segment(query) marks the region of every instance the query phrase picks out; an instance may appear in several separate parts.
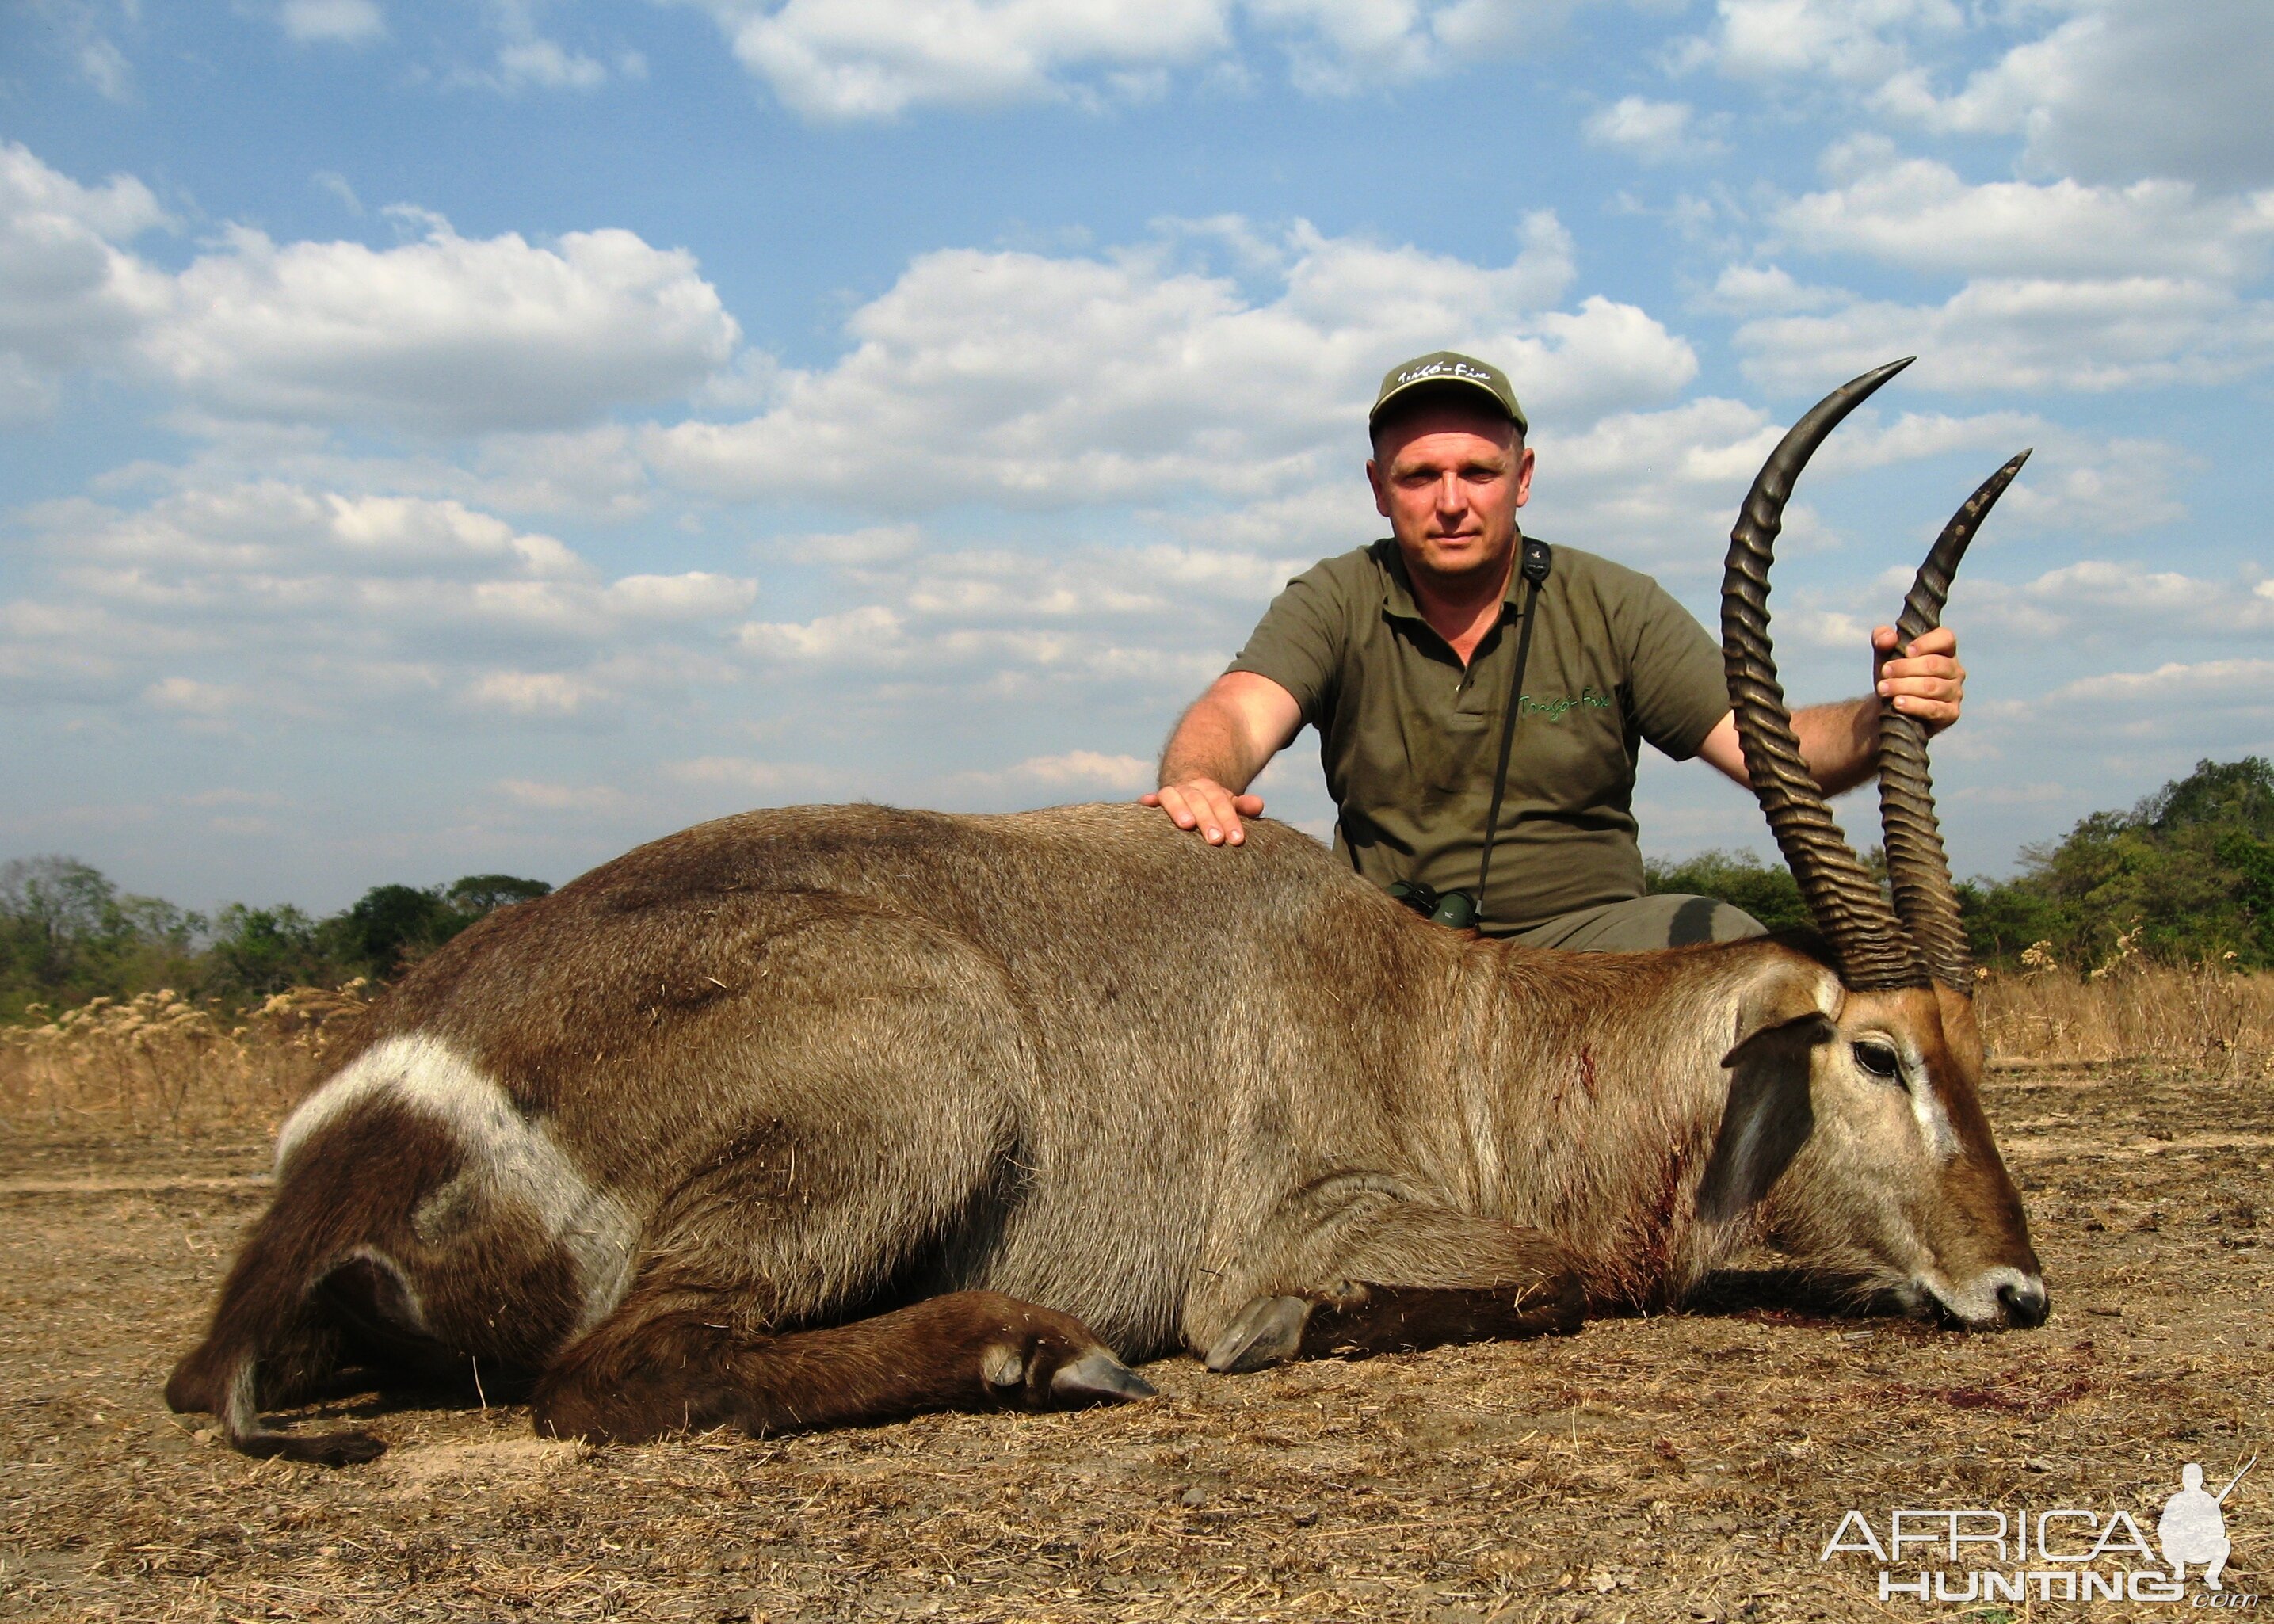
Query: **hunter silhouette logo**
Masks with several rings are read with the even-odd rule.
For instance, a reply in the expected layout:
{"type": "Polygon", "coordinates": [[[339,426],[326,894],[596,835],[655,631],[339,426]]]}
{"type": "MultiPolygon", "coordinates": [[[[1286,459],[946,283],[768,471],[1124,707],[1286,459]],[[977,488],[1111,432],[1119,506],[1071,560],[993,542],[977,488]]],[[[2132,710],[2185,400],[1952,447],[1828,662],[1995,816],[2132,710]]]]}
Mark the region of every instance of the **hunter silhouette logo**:
{"type": "Polygon", "coordinates": [[[2227,1497],[2256,1462],[2255,1455],[2217,1496],[2203,1490],[2202,1466],[2190,1462],[2182,1468],[2181,1488],[2166,1500],[2157,1522],[2157,1536],[2165,1560],[2171,1564],[2173,1581],[2183,1583],[2187,1564],[2203,1564],[2202,1582],[2210,1590],[2223,1590],[2220,1576],[2233,1547],[2225,1534],[2223,1507],[2227,1497]]]}
{"type": "Polygon", "coordinates": [[[2255,1607],[2257,1596],[2228,1590],[2221,1579],[2233,1550],[2224,1515],[2231,1496],[2257,1462],[2254,1455],[2216,1495],[2205,1489],[2202,1465],[2187,1462],[2156,1520],[2154,1546],[2135,1515],[2121,1507],[2046,1507],[1898,1508],[1886,1515],[1884,1538],[1869,1515],[1848,1510],[1818,1558],[1821,1562],[1851,1553],[1877,1560],[1878,1598],[1883,1603],[1905,1596],[1929,1604],[2047,1600],[2180,1605],[2233,1609],[2255,1607]],[[2201,1589],[2188,1592],[2189,1570],[2197,1570],[2201,1589]]]}

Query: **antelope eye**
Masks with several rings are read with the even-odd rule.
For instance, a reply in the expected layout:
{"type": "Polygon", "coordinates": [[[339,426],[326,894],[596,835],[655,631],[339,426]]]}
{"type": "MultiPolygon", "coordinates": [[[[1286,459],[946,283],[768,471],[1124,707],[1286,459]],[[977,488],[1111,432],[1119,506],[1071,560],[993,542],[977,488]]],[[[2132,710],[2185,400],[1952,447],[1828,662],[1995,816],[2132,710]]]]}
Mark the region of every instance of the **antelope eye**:
{"type": "Polygon", "coordinates": [[[1896,1080],[1900,1075],[1900,1058],[1894,1048],[1883,1043],[1860,1041],[1851,1045],[1851,1051],[1856,1061],[1867,1072],[1884,1080],[1896,1080]]]}

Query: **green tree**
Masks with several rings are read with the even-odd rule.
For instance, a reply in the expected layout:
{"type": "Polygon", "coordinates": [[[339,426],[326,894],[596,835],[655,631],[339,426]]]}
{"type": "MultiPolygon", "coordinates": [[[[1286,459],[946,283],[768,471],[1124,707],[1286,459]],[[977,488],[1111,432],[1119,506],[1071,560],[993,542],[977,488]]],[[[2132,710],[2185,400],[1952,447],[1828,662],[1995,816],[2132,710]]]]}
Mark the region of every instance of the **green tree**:
{"type": "Polygon", "coordinates": [[[329,985],[347,979],[350,972],[332,947],[323,926],[291,904],[260,909],[231,903],[216,914],[197,983],[199,990],[238,1001],[263,996],[299,985],[329,985]]]}
{"type": "Polygon", "coordinates": [[[73,1003],[102,995],[119,996],[162,983],[185,984],[193,977],[195,941],[207,921],[162,899],[123,893],[101,872],[72,857],[51,855],[0,864],[0,1016],[14,1017],[30,1002],[73,1003]]]}
{"type": "Polygon", "coordinates": [[[546,894],[552,890],[546,883],[500,874],[466,876],[447,886],[423,888],[388,883],[373,888],[348,910],[326,925],[343,958],[375,979],[388,980],[496,909],[546,894]]]}
{"type": "Polygon", "coordinates": [[[1646,889],[1653,893],[1684,893],[1710,897],[1742,909],[1773,932],[1812,923],[1796,883],[1785,865],[1768,862],[1749,853],[1713,849],[1680,861],[1648,860],[1645,865],[1646,889]]]}
{"type": "Polygon", "coordinates": [[[2127,811],[2099,811],[2080,821],[2065,839],[2024,847],[2022,873],[2009,882],[1976,882],[1964,899],[1977,954],[1987,962],[2010,964],[2032,941],[2050,941],[2058,960],[2082,969],[2105,962],[2120,936],[2134,933],[2138,950],[2159,960],[2187,963],[2233,954],[2239,968],[2274,968],[2274,765],[2255,756],[2224,763],[2202,761],[2189,776],[2169,783],[2127,811]]]}

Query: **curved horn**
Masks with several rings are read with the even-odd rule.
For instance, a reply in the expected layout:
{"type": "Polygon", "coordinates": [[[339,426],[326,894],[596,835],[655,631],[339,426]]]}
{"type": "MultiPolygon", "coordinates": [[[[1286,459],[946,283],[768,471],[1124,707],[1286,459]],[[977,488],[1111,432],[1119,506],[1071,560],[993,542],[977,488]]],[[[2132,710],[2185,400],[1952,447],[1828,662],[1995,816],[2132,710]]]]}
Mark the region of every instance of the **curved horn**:
{"type": "MultiPolygon", "coordinates": [[[[1879,725],[1880,806],[1885,851],[1895,911],[1934,981],[1971,996],[1974,983],[1973,963],[1939,829],[1928,767],[1928,733],[1923,722],[1897,711],[1891,699],[1881,702],[1879,725]]],[[[2026,449],[1990,477],[1949,520],[1918,571],[1895,628],[1899,651],[1939,625],[1953,575],[1978,526],[2032,454],[2026,449]]]]}
{"type": "Polygon", "coordinates": [[[1925,986],[1927,980],[1878,884],[1848,846],[1801,754],[1778,679],[1768,634],[1767,576],[1785,506],[1799,471],[1843,417],[1916,357],[1907,357],[1871,371],[1825,397],[1788,432],[1758,474],[1732,533],[1725,571],[1722,620],[1725,661],[1732,709],[1750,778],[1773,833],[1820,929],[1830,943],[1844,982],[1856,989],[1925,986]]]}

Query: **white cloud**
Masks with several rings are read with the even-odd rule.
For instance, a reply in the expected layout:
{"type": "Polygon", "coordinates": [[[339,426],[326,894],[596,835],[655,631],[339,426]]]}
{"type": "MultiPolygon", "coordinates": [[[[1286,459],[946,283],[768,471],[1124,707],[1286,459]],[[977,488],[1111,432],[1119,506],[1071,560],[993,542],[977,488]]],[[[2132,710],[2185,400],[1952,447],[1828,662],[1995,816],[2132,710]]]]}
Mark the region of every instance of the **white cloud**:
{"type": "Polygon", "coordinates": [[[998,801],[1006,796],[1026,800],[1038,793],[1050,799],[1103,794],[1133,796],[1152,787],[1156,775],[1153,761],[1128,754],[1108,754],[1088,749],[1076,749],[1061,754],[1031,756],[1003,770],[968,771],[950,776],[945,785],[951,794],[961,798],[975,793],[998,801]]]}
{"type": "Polygon", "coordinates": [[[198,403],[223,415],[455,432],[564,426],[589,419],[618,403],[684,395],[730,357],[740,331],[686,252],[658,250],[621,229],[567,234],[554,249],[531,244],[517,234],[467,240],[431,218],[424,239],[381,251],[352,242],[275,244],[261,232],[237,226],[178,276],[169,311],[139,337],[145,361],[198,403]]]}
{"type": "Polygon", "coordinates": [[[1730,264],[1721,272],[1706,302],[1710,307],[1743,314],[1808,310],[1846,302],[1851,296],[1837,289],[1803,285],[1778,265],[1753,266],[1730,264]]]}
{"type": "Polygon", "coordinates": [[[731,40],[735,56],[791,108],[812,118],[840,119],[892,117],[915,105],[980,105],[1064,94],[1066,77],[1187,64],[1220,51],[1229,40],[1223,0],[1156,0],[1143,5],[1101,0],[1069,4],[1055,0],[709,0],[707,6],[731,40]]]}
{"type": "Polygon", "coordinates": [[[1719,0],[1715,26],[1679,54],[1685,64],[1709,63],[1722,71],[1741,78],[1826,76],[1847,83],[1876,85],[1903,71],[1909,61],[1909,42],[1916,37],[1947,37],[1966,26],[1966,14],[1951,0],[1719,0]]]}
{"type": "Polygon", "coordinates": [[[1362,412],[1382,369],[1404,356],[1453,343],[1504,364],[1536,421],[1584,422],[1606,410],[1670,397],[1696,371],[1690,349],[1638,308],[1594,297],[1570,312],[1551,308],[1571,277],[1569,239],[1552,216],[1534,216],[1517,259],[1498,267],[1296,228],[1269,244],[1269,293],[1251,296],[1234,278],[1179,265],[1165,244],[1099,259],[953,249],[920,256],[889,290],[850,318],[851,351],[826,371],[783,372],[766,413],[739,424],[689,423],[650,432],[644,449],[659,472],[711,495],[733,499],[809,495],[855,500],[871,511],[917,511],[972,498],[1035,506],[1148,499],[1193,491],[1251,498],[1310,484],[1329,457],[1362,459],[1362,412]]]}
{"type": "Polygon", "coordinates": [[[766,551],[773,555],[799,561],[854,568],[897,564],[914,557],[923,548],[920,527],[911,523],[870,527],[847,532],[814,534],[779,539],[767,545],[766,551]]]}
{"type": "Polygon", "coordinates": [[[498,78],[507,88],[529,86],[547,89],[592,90],[606,81],[607,69],[594,58],[569,51],[551,39],[533,38],[501,46],[498,56],[498,78]]]}
{"type": "Polygon", "coordinates": [[[1928,387],[1967,391],[2108,390],[2168,385],[2215,386],[2248,377],[2274,361],[2274,306],[2202,280],[2164,275],[2100,279],[1985,278],[1971,282],[1940,305],[1908,305],[1888,301],[1859,301],[1827,314],[1781,316],[1748,320],[1734,335],[1748,377],[1773,387],[1803,393],[1907,352],[1922,357],[1906,380],[1928,387]]]}
{"type": "Polygon", "coordinates": [[[500,779],[493,787],[515,805],[550,814],[574,812],[617,816],[631,808],[631,798],[617,786],[607,785],[567,785],[551,781],[523,778],[500,779]]]}
{"type": "Polygon", "coordinates": [[[131,177],[117,176],[100,187],[86,187],[49,168],[20,144],[0,145],[0,421],[33,417],[48,409],[58,375],[70,368],[100,363],[165,306],[167,281],[124,248],[139,235],[172,224],[147,186],[131,177]]]}
{"type": "Polygon", "coordinates": [[[2176,703],[2264,712],[2274,711],[2274,658],[2238,658],[2195,662],[2167,662],[2150,671],[2109,673],[2076,680],[2053,690],[2033,709],[2042,714],[2081,703],[2112,709],[2133,709],[2176,703]]]}
{"type": "Polygon", "coordinates": [[[1698,134],[1694,109],[1689,103],[1657,102],[1630,94],[1592,113],[1582,124],[1583,133],[1590,143],[1620,150],[1646,163],[1709,156],[1726,149],[1721,140],[1698,134]]]}
{"type": "Polygon", "coordinates": [[[2259,0],[2071,0],[2037,10],[2059,19],[2049,33],[2015,47],[1952,95],[1938,94],[1927,72],[1911,68],[1893,75],[1878,98],[1881,106],[1937,130],[1967,133],[2023,133],[2025,164],[2035,171],[2116,182],[2163,175],[2221,186],[2274,184],[2274,139],[2263,110],[2274,99],[2274,10],[2259,0]]]}
{"type": "Polygon", "coordinates": [[[2029,582],[2013,585],[1990,581],[1977,583],[1969,600],[1969,616],[2036,639],[2117,638],[2130,643],[2150,636],[2178,638],[2198,643],[2205,640],[2261,636],[2274,630],[2274,582],[2249,570],[2238,579],[2213,580],[2131,561],[2087,560],[2044,572],[2029,582]]]}
{"type": "Polygon", "coordinates": [[[2044,186],[2011,181],[1969,186],[1947,165],[1922,158],[1877,166],[1843,187],[1802,196],[1777,209],[1773,222],[1784,238],[1811,252],[1855,252],[1914,270],[1997,275],[2069,276],[2174,275],[2230,282],[2262,273],[2274,237],[2274,192],[2246,199],[2202,199],[2188,182],[2149,179],[2123,187],[2085,185],[2067,177],[2044,186]]]}
{"type": "Polygon", "coordinates": [[[699,571],[606,578],[563,544],[452,501],[340,494],[272,483],[177,490],[134,512],[72,501],[27,514],[45,578],[0,610],[0,673],[36,691],[87,698],[139,693],[150,705],[204,717],[248,710],[334,717],[393,708],[408,716],[456,703],[527,717],[572,717],[695,681],[732,679],[730,633],[755,602],[755,582],[699,571]]]}
{"type": "Polygon", "coordinates": [[[975,107],[1052,98],[1098,104],[1158,96],[1173,71],[1211,64],[1236,68],[1244,25],[1285,53],[1292,82],[1310,94],[1338,94],[1418,78],[1482,56],[1507,54],[1555,29],[1578,0],[695,0],[714,17],[740,61],[794,111],[820,121],[890,118],[924,106],[975,107]]]}
{"type": "Polygon", "coordinates": [[[126,247],[138,235],[171,223],[145,185],[126,176],[84,187],[12,143],[0,147],[0,410],[24,416],[46,409],[57,378],[71,368],[124,367],[167,381],[196,410],[216,417],[449,433],[558,428],[584,424],[621,404],[688,395],[733,357],[740,330],[685,251],[656,249],[622,229],[570,233],[547,247],[510,233],[487,239],[462,238],[437,216],[391,210],[425,228],[419,239],[381,250],[350,242],[278,244],[259,230],[232,225],[177,275],[154,267],[126,247]]]}
{"type": "Polygon", "coordinates": [[[713,756],[671,763],[664,770],[666,778],[683,785],[727,787],[737,793],[774,797],[788,794],[812,794],[840,780],[838,774],[810,763],[713,756]]]}
{"type": "Polygon", "coordinates": [[[384,37],[388,31],[384,12],[374,0],[284,0],[278,19],[287,35],[295,41],[361,44],[384,37]]]}

